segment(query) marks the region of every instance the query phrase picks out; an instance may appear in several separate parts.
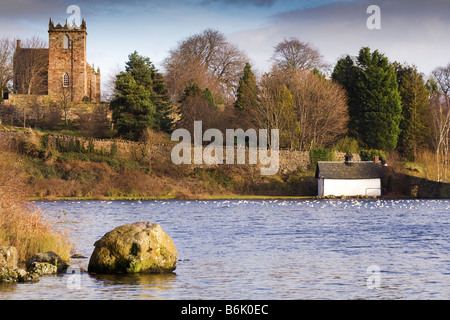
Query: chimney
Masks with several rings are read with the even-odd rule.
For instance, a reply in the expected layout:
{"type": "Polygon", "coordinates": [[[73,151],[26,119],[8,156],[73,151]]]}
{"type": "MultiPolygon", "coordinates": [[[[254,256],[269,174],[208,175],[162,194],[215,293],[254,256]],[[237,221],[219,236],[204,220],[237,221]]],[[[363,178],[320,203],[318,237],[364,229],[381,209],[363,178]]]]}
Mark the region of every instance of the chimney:
{"type": "Polygon", "coordinates": [[[16,49],[20,49],[21,47],[21,40],[17,39],[17,42],[16,49]]]}
{"type": "Polygon", "coordinates": [[[348,151],[345,156],[345,164],[348,165],[352,165],[353,156],[351,152],[349,151],[348,151]]]}
{"type": "Polygon", "coordinates": [[[380,163],[380,157],[379,156],[375,156],[374,159],[374,163],[378,163],[376,164],[380,163]]]}

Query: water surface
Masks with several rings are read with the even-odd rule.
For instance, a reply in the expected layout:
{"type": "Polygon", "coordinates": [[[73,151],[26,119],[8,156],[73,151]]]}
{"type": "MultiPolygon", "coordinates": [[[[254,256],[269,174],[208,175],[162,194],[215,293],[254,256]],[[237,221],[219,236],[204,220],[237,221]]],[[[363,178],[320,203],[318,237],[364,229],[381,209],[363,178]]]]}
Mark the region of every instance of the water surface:
{"type": "Polygon", "coordinates": [[[301,200],[295,201],[273,200],[219,200],[215,201],[66,201],[36,202],[62,230],[69,229],[70,238],[76,245],[76,252],[88,258],[71,260],[72,266],[86,269],[95,241],[117,226],[138,221],[158,223],[174,242],[179,254],[177,268],[173,275],[116,275],[104,276],[81,273],[42,277],[39,283],[0,285],[0,299],[450,299],[450,201],[444,200],[301,200]],[[369,290],[368,279],[373,275],[377,277],[376,288],[369,290]],[[368,274],[368,267],[376,265],[381,273],[368,274]]]}

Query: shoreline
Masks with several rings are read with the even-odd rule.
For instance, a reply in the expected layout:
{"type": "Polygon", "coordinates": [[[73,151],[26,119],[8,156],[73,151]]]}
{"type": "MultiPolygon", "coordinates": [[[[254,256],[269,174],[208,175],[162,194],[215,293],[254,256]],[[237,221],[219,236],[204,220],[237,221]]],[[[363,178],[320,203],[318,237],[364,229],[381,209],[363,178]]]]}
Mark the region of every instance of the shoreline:
{"type": "Polygon", "coordinates": [[[52,196],[42,197],[26,197],[25,201],[150,201],[154,200],[181,201],[202,201],[225,200],[348,200],[352,199],[363,200],[374,200],[378,199],[389,200],[403,200],[407,199],[420,200],[430,200],[434,199],[445,200],[438,198],[419,198],[411,197],[393,196],[387,195],[379,197],[369,196],[337,196],[329,197],[307,196],[278,196],[256,195],[207,195],[209,196],[201,195],[203,196],[190,198],[182,197],[182,198],[174,196],[125,196],[115,197],[97,196],[75,197],[56,197],[52,196]]]}
{"type": "Polygon", "coordinates": [[[207,201],[216,200],[285,200],[293,200],[314,199],[318,199],[318,197],[312,196],[270,196],[248,195],[243,196],[239,195],[211,195],[209,196],[203,196],[196,198],[181,198],[174,196],[134,196],[112,197],[95,196],[79,197],[28,197],[25,199],[28,201],[135,201],[139,200],[143,201],[158,200],[190,200],[188,201],[203,200],[207,201]]]}

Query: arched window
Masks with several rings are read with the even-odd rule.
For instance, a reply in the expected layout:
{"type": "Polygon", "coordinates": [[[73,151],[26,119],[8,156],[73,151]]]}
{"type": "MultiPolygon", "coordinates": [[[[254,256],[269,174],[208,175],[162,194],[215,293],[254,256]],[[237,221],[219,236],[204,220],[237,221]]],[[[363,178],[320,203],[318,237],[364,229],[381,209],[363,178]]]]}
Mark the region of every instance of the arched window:
{"type": "Polygon", "coordinates": [[[69,87],[69,74],[67,73],[66,72],[63,76],[63,87],[69,87]]]}
{"type": "Polygon", "coordinates": [[[69,49],[70,47],[70,39],[68,35],[64,35],[63,40],[63,49],[69,49]]]}

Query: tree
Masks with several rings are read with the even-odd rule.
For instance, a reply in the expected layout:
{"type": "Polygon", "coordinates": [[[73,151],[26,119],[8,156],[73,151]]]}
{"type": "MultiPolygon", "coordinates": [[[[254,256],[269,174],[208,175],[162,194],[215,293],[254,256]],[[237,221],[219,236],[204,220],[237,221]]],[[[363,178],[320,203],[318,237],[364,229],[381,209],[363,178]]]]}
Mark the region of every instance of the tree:
{"type": "Polygon", "coordinates": [[[430,108],[433,126],[433,140],[435,148],[437,171],[437,180],[439,181],[443,180],[447,181],[447,174],[449,162],[450,132],[450,63],[445,67],[438,67],[432,71],[432,78],[429,82],[430,87],[433,89],[430,100],[430,108]]]}
{"type": "Polygon", "coordinates": [[[310,71],[304,70],[299,70],[288,72],[277,67],[273,67],[271,72],[263,75],[260,85],[260,102],[254,109],[244,109],[245,118],[250,122],[252,126],[264,129],[280,129],[280,144],[291,148],[298,147],[304,149],[308,149],[330,145],[346,133],[348,114],[345,91],[340,85],[333,81],[325,79],[310,71]]]}
{"type": "Polygon", "coordinates": [[[357,86],[359,72],[358,67],[350,56],[346,56],[338,61],[333,71],[332,75],[332,79],[343,86],[347,92],[348,106],[349,119],[348,128],[348,135],[353,138],[357,138],[360,130],[361,110],[359,100],[359,94],[357,86]]]}
{"type": "Polygon", "coordinates": [[[171,111],[171,106],[169,99],[168,92],[164,82],[163,77],[157,70],[151,62],[149,58],[141,56],[136,52],[129,55],[129,59],[126,63],[125,71],[117,75],[115,83],[117,93],[110,105],[112,112],[113,121],[118,129],[118,134],[126,138],[137,140],[141,137],[145,128],[168,131],[172,128],[171,111]]]}
{"type": "Polygon", "coordinates": [[[184,93],[179,102],[180,108],[179,106],[180,119],[177,124],[178,128],[183,128],[193,133],[194,121],[202,121],[202,126],[204,130],[211,128],[218,128],[218,111],[213,100],[209,89],[202,90],[197,83],[194,83],[186,87],[184,93]]]}
{"type": "Polygon", "coordinates": [[[37,37],[33,37],[24,41],[20,42],[20,47],[15,48],[14,59],[14,71],[15,83],[14,90],[22,94],[47,94],[48,90],[47,85],[48,80],[47,77],[49,62],[48,49],[46,49],[47,45],[45,41],[37,37]]]}
{"type": "Polygon", "coordinates": [[[289,40],[285,39],[276,46],[274,52],[272,59],[277,67],[287,70],[299,70],[303,69],[312,70],[315,68],[322,69],[327,67],[323,60],[323,56],[319,52],[317,48],[306,42],[302,42],[296,38],[290,38],[289,40]]]}
{"type": "Polygon", "coordinates": [[[349,96],[349,107],[351,119],[352,134],[356,136],[364,147],[374,149],[387,150],[391,150],[396,148],[400,131],[399,125],[401,118],[401,103],[395,71],[393,67],[385,56],[376,50],[372,54],[369,47],[364,47],[360,51],[355,63],[350,57],[340,59],[333,73],[333,78],[339,81],[346,89],[349,96]]]}
{"type": "Polygon", "coordinates": [[[227,102],[231,103],[235,98],[235,92],[243,69],[245,64],[248,60],[243,52],[227,41],[223,33],[212,29],[207,29],[201,33],[191,36],[180,42],[176,48],[170,51],[169,57],[165,59],[164,64],[166,77],[169,90],[173,101],[178,101],[184,93],[185,87],[195,82],[202,88],[209,88],[215,97],[216,102],[223,99],[227,102]]]}
{"type": "Polygon", "coordinates": [[[14,45],[14,41],[7,37],[3,37],[0,41],[0,102],[3,98],[4,92],[8,92],[12,79],[13,81],[13,63],[14,45]]]}
{"type": "Polygon", "coordinates": [[[259,90],[256,82],[256,78],[251,68],[251,64],[247,62],[245,66],[243,74],[239,82],[239,86],[237,90],[237,98],[235,106],[238,110],[244,110],[248,108],[256,108],[259,103],[258,94],[259,96],[259,90]]]}
{"type": "Polygon", "coordinates": [[[402,107],[402,119],[399,126],[401,131],[399,137],[397,150],[409,161],[414,161],[417,155],[419,148],[424,147],[426,143],[428,118],[428,112],[427,108],[429,101],[429,92],[422,75],[417,70],[415,66],[402,65],[398,63],[394,63],[401,101],[402,107]]]}
{"type": "Polygon", "coordinates": [[[68,121],[67,116],[70,106],[71,96],[71,89],[68,87],[66,87],[61,84],[59,88],[58,95],[57,95],[60,108],[63,112],[64,116],[64,122],[66,126],[68,125],[68,121]]]}

